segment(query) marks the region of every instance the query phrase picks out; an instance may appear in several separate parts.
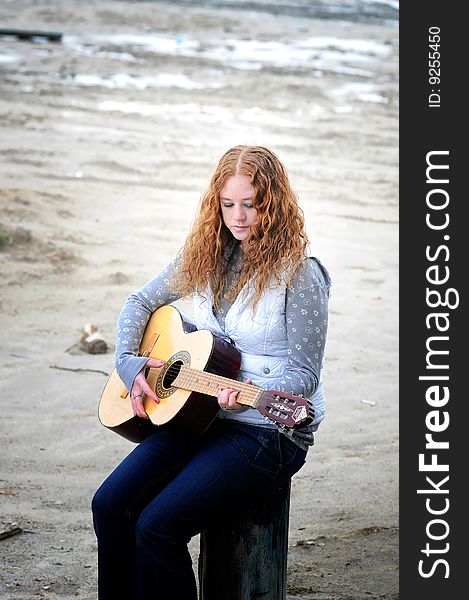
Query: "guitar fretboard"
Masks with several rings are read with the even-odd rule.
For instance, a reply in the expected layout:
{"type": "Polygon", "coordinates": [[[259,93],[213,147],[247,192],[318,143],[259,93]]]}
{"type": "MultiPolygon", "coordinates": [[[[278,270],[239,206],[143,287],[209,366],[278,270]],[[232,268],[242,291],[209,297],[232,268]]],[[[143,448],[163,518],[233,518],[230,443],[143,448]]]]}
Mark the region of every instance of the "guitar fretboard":
{"type": "Polygon", "coordinates": [[[222,388],[232,388],[240,391],[236,399],[238,403],[255,408],[260,397],[262,395],[263,389],[253,385],[203,371],[199,371],[186,366],[181,366],[180,371],[173,383],[174,387],[202,393],[217,397],[222,388]]]}

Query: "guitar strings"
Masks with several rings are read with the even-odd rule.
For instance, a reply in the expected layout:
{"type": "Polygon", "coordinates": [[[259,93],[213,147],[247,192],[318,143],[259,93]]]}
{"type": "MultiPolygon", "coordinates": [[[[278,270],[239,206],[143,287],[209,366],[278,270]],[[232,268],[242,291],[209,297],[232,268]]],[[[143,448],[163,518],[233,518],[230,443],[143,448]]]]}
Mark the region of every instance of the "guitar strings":
{"type": "MultiPolygon", "coordinates": [[[[235,384],[239,391],[245,395],[250,396],[251,401],[255,400],[259,391],[265,391],[263,388],[232,379],[205,371],[196,370],[187,365],[172,363],[164,373],[173,378],[173,382],[179,377],[181,383],[187,383],[200,386],[208,383],[209,385],[214,383],[221,388],[224,382],[227,386],[235,384]]],[[[282,398],[278,397],[277,402],[282,401],[282,398]]]]}
{"type": "MultiPolygon", "coordinates": [[[[233,385],[234,380],[215,374],[209,372],[192,369],[186,365],[178,365],[174,363],[167,368],[164,376],[172,377],[172,385],[179,376],[180,384],[187,383],[193,383],[199,386],[214,383],[221,388],[224,383],[233,385]],[[193,380],[197,377],[198,381],[193,380]]],[[[247,396],[246,400],[248,400],[251,406],[258,394],[260,388],[241,382],[235,382],[240,392],[247,396]]]]}
{"type": "MultiPolygon", "coordinates": [[[[191,391],[198,391],[204,393],[208,393],[213,396],[216,396],[213,389],[207,391],[207,387],[214,383],[219,390],[225,382],[229,385],[236,383],[241,395],[238,401],[241,403],[255,408],[258,402],[259,392],[264,392],[264,389],[244,382],[239,382],[210,372],[197,370],[183,364],[172,363],[165,371],[163,378],[167,375],[172,378],[171,386],[179,377],[178,386],[173,386],[184,389],[186,383],[191,391]]],[[[269,411],[284,419],[288,416],[282,410],[277,403],[276,410],[269,411]]],[[[285,425],[271,414],[266,416],[270,417],[275,423],[285,425]]],[[[282,404],[282,398],[278,397],[276,402],[282,404]]]]}

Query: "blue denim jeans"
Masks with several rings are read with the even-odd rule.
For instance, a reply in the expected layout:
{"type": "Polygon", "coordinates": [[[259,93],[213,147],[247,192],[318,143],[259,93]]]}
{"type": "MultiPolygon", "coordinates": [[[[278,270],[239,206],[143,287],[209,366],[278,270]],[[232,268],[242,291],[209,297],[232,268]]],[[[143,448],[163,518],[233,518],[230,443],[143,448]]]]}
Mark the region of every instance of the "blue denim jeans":
{"type": "Polygon", "coordinates": [[[188,543],[193,536],[199,533],[215,519],[237,513],[240,505],[267,497],[302,467],[307,453],[277,430],[236,423],[232,421],[215,420],[206,434],[196,441],[185,440],[163,427],[140,443],[107,478],[96,492],[92,502],[94,525],[98,543],[98,578],[99,600],[114,600],[119,597],[128,600],[197,600],[197,590],[188,543]]]}

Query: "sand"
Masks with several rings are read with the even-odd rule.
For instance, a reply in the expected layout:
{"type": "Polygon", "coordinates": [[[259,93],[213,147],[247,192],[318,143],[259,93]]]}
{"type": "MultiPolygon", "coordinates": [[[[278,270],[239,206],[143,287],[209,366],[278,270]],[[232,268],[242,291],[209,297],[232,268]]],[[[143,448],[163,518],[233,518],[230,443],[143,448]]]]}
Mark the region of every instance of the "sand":
{"type": "MultiPolygon", "coordinates": [[[[288,557],[288,598],[327,600],[398,598],[398,276],[398,89],[398,34],[396,23],[280,14],[266,2],[200,7],[195,3],[61,2],[21,0],[0,4],[0,26],[62,31],[65,35],[61,43],[0,38],[0,316],[1,320],[0,517],[2,531],[15,522],[22,532],[0,541],[1,562],[0,596],[17,600],[40,598],[96,599],[96,543],[91,521],[90,500],[97,486],[133,445],[100,425],[97,416],[99,397],[113,365],[113,352],[91,355],[78,347],[83,326],[93,322],[112,347],[117,316],[126,297],[167,263],[183,243],[202,192],[221,153],[237,143],[266,145],[284,161],[304,210],[313,253],[327,265],[333,278],[329,330],[324,371],[328,412],[304,468],[293,478],[288,557]]],[[[196,565],[199,539],[192,539],[191,550],[196,565]]]]}

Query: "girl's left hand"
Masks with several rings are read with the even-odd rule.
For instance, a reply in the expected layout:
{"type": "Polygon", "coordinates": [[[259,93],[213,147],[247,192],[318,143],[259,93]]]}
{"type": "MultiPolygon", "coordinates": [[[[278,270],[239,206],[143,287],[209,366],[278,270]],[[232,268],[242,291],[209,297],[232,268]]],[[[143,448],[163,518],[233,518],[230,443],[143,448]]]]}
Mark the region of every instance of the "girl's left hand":
{"type": "MultiPolygon", "coordinates": [[[[243,405],[237,402],[236,399],[239,393],[239,390],[232,388],[222,388],[219,393],[217,398],[220,406],[223,410],[239,410],[243,408],[243,405]]],[[[252,384],[252,382],[249,378],[245,383],[252,384]]]]}

